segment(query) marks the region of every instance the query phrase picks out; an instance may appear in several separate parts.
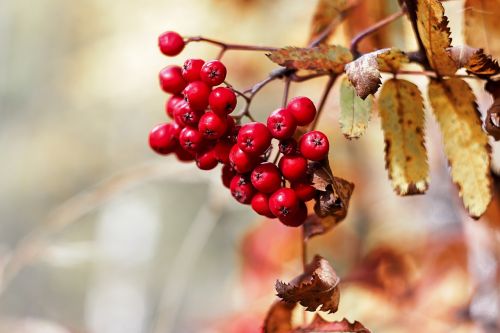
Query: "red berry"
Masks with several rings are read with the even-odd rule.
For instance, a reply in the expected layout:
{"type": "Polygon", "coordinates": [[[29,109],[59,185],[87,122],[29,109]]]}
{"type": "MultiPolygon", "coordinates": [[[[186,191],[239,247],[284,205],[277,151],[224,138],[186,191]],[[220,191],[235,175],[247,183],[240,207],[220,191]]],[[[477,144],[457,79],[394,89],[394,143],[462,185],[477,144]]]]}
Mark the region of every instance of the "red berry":
{"type": "Polygon", "coordinates": [[[252,122],[246,124],[242,126],[238,134],[237,141],[240,149],[250,154],[259,155],[265,152],[270,146],[272,137],[268,129],[264,124],[257,122],[252,122]]]}
{"type": "Polygon", "coordinates": [[[175,132],[170,123],[166,123],[155,126],[150,132],[149,137],[149,144],[152,149],[159,154],[165,155],[171,153],[176,149],[178,145],[178,141],[175,137],[175,132]]]}
{"type": "Polygon", "coordinates": [[[221,163],[225,164],[229,164],[230,163],[229,158],[229,154],[233,145],[233,144],[226,140],[219,140],[214,147],[214,152],[217,160],[221,163]]]}
{"type": "Polygon", "coordinates": [[[182,69],[182,75],[185,81],[190,82],[201,80],[200,75],[201,69],[204,64],[204,61],[200,59],[189,59],[184,62],[182,69]]]}
{"type": "Polygon", "coordinates": [[[258,193],[253,196],[253,197],[251,201],[251,205],[254,211],[260,215],[267,216],[265,217],[271,218],[275,218],[275,217],[272,213],[269,207],[269,200],[268,195],[267,195],[263,193],[258,193]]]}
{"type": "Polygon", "coordinates": [[[171,122],[172,129],[174,133],[174,137],[177,139],[179,138],[180,134],[180,133],[185,126],[183,126],[178,123],[175,120],[171,122]]]}
{"type": "Polygon", "coordinates": [[[273,193],[281,187],[281,182],[282,178],[278,168],[272,163],[268,162],[264,162],[256,167],[251,174],[251,181],[253,186],[259,191],[265,193],[273,193]]]}
{"type": "Polygon", "coordinates": [[[279,218],[287,216],[294,213],[298,210],[299,204],[299,200],[293,190],[289,188],[282,188],[274,192],[270,197],[269,202],[269,206],[272,213],[279,218]]]}
{"type": "Polygon", "coordinates": [[[285,216],[281,216],[279,219],[282,223],[288,226],[293,227],[297,227],[302,225],[305,221],[307,217],[307,207],[304,202],[299,202],[298,209],[292,213],[285,216]]]}
{"type": "Polygon", "coordinates": [[[230,184],[230,188],[232,196],[239,202],[243,204],[248,204],[251,202],[252,198],[255,193],[255,190],[251,184],[247,176],[239,174],[233,177],[230,184]]]}
{"type": "Polygon", "coordinates": [[[316,192],[315,188],[311,185],[306,183],[300,182],[296,183],[292,183],[292,187],[296,194],[298,198],[302,201],[306,202],[314,198],[316,192]]]}
{"type": "Polygon", "coordinates": [[[226,132],[227,128],[227,120],[225,115],[224,118],[222,118],[212,112],[206,112],[201,118],[198,125],[199,130],[206,139],[212,140],[221,138],[226,132]]]}
{"type": "Polygon", "coordinates": [[[279,167],[281,172],[285,178],[291,181],[296,181],[302,179],[306,176],[307,168],[307,160],[303,157],[299,155],[286,155],[280,158],[279,167]]]}
{"type": "Polygon", "coordinates": [[[188,84],[183,91],[184,98],[189,104],[191,108],[198,110],[205,110],[208,105],[208,100],[211,89],[207,84],[202,81],[195,81],[188,84]]]}
{"type": "Polygon", "coordinates": [[[234,93],[232,89],[224,87],[218,87],[212,91],[209,97],[209,104],[212,111],[220,116],[224,116],[229,114],[235,109],[237,102],[236,94],[234,93]]]}
{"type": "Polygon", "coordinates": [[[211,86],[216,86],[224,82],[227,72],[226,67],[218,60],[214,60],[206,63],[202,66],[200,74],[201,79],[206,83],[211,86]]]}
{"type": "Polygon", "coordinates": [[[295,139],[291,138],[283,140],[282,139],[279,143],[279,152],[283,154],[284,155],[296,154],[298,152],[297,147],[297,143],[295,139]]]}
{"type": "Polygon", "coordinates": [[[168,31],[160,35],[158,40],[158,44],[160,49],[162,53],[168,56],[174,56],[179,54],[185,47],[185,43],[182,37],[177,33],[172,31],[168,31]]]}
{"type": "Polygon", "coordinates": [[[313,121],[316,115],[316,109],[313,102],[309,98],[305,97],[294,97],[287,105],[287,109],[292,113],[296,120],[298,126],[302,126],[307,125],[313,121]]]}
{"type": "Polygon", "coordinates": [[[253,155],[248,154],[243,151],[235,144],[231,149],[229,156],[229,160],[231,165],[237,172],[242,173],[250,172],[259,161],[257,157],[253,155]]]}
{"type": "Polygon", "coordinates": [[[182,126],[189,126],[196,127],[198,123],[203,112],[194,109],[190,107],[188,103],[183,100],[177,107],[174,113],[174,118],[177,123],[182,126]]]}
{"type": "Polygon", "coordinates": [[[300,138],[299,143],[299,149],[302,155],[306,158],[313,161],[319,161],[324,159],[327,157],[329,149],[329,143],[328,139],[325,134],[319,131],[313,131],[306,133],[300,138]]]}
{"type": "Polygon", "coordinates": [[[179,95],[172,95],[167,101],[165,108],[166,113],[169,117],[173,119],[174,118],[175,110],[180,106],[183,101],[183,97],[179,95]]]}
{"type": "Polygon", "coordinates": [[[190,162],[194,160],[195,158],[194,154],[183,149],[179,146],[174,152],[179,161],[184,162],[190,162]]]}
{"type": "Polygon", "coordinates": [[[230,184],[232,179],[236,174],[236,172],[230,165],[226,164],[222,167],[221,173],[221,177],[223,185],[227,188],[230,188],[230,184]]]}
{"type": "Polygon", "coordinates": [[[203,137],[200,132],[196,129],[191,127],[185,127],[181,132],[179,137],[179,141],[182,148],[190,152],[195,152],[201,149],[204,142],[203,137]]]}
{"type": "Polygon", "coordinates": [[[293,135],[295,131],[297,126],[295,118],[289,110],[282,108],[280,108],[271,113],[267,120],[267,126],[272,136],[277,139],[284,139],[289,138],[293,135]]]}
{"type": "Polygon", "coordinates": [[[159,76],[160,83],[161,87],[165,92],[173,94],[177,94],[181,93],[187,84],[183,78],[181,72],[181,68],[178,66],[172,65],[164,68],[160,71],[159,76]]]}
{"type": "Polygon", "coordinates": [[[206,149],[196,154],[195,160],[197,165],[199,169],[204,170],[210,170],[216,167],[218,163],[218,161],[216,158],[215,153],[213,149],[206,149]]]}
{"type": "MultiPolygon", "coordinates": [[[[236,145],[239,132],[242,126],[240,125],[234,125],[230,130],[230,131],[227,132],[228,138],[234,145],[235,143],[236,145]]],[[[228,119],[231,118],[233,117],[228,117],[228,119]]]]}

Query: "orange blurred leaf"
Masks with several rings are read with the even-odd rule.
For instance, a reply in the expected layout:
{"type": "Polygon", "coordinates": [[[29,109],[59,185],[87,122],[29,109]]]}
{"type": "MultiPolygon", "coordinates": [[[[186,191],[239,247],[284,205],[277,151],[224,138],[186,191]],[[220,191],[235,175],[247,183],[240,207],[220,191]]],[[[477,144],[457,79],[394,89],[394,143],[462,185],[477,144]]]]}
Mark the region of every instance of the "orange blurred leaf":
{"type": "Polygon", "coordinates": [[[493,59],[490,55],[484,53],[483,49],[478,49],[467,46],[459,46],[448,48],[447,50],[451,57],[456,63],[458,67],[465,67],[468,72],[475,74],[481,77],[487,77],[495,75],[500,73],[500,67],[497,61],[493,59]]]}
{"type": "MultiPolygon", "coordinates": [[[[342,15],[342,11],[346,10],[347,4],[347,0],[318,0],[314,14],[311,22],[311,26],[309,42],[310,43],[320,36],[324,30],[329,27],[329,26],[334,20],[338,20],[339,24],[342,15]]],[[[335,30],[333,28],[323,42],[327,43],[328,37],[332,35],[335,30]]]]}
{"type": "Polygon", "coordinates": [[[464,28],[465,42],[470,46],[484,49],[489,54],[496,58],[500,58],[500,40],[498,37],[500,34],[500,26],[498,23],[498,19],[500,16],[500,0],[466,0],[464,4],[464,28]]]}
{"type": "Polygon", "coordinates": [[[296,305],[295,303],[288,303],[281,301],[276,301],[269,310],[267,314],[264,322],[263,333],[289,333],[292,329],[292,312],[296,305]]]}

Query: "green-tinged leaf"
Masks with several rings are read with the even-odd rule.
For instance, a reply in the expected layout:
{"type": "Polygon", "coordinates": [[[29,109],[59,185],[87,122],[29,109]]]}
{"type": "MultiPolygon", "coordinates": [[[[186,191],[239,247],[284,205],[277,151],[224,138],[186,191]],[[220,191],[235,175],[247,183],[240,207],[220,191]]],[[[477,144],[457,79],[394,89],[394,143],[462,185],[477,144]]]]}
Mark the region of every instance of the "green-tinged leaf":
{"type": "Polygon", "coordinates": [[[425,125],[423,99],[417,86],[409,81],[396,79],[392,79],[384,82],[378,101],[382,127],[384,133],[386,166],[394,191],[400,195],[422,194],[428,189],[429,169],[424,141],[424,129],[425,125]]]}
{"type": "Polygon", "coordinates": [[[429,85],[429,97],[434,113],[439,124],[443,135],[445,151],[451,167],[451,175],[453,180],[457,185],[464,204],[470,215],[474,218],[479,218],[485,211],[492,198],[490,168],[490,150],[487,135],[482,131],[480,117],[474,95],[472,91],[465,81],[457,78],[451,78],[442,81],[432,80],[429,85]]]}
{"type": "MultiPolygon", "coordinates": [[[[330,26],[334,21],[338,22],[337,24],[341,22],[342,12],[346,9],[347,5],[347,0],[318,0],[314,14],[311,23],[311,27],[309,43],[313,41],[321,35],[324,30],[330,26]]],[[[335,30],[333,28],[323,42],[327,43],[328,37],[332,35],[335,30]]]]}
{"type": "Polygon", "coordinates": [[[465,43],[472,47],[484,49],[486,53],[491,55],[495,58],[500,59],[500,25],[498,21],[500,17],[500,0],[466,0],[464,4],[464,31],[465,43]]]}
{"type": "Polygon", "coordinates": [[[452,47],[447,50],[451,57],[455,62],[459,68],[464,67],[470,73],[483,77],[487,77],[495,75],[500,73],[500,67],[497,61],[493,59],[490,55],[484,53],[483,49],[478,49],[467,46],[459,46],[455,47],[452,47]]]}
{"type": "Polygon", "coordinates": [[[419,34],[425,49],[430,66],[440,75],[451,75],[455,73],[458,68],[447,52],[447,48],[451,47],[450,31],[448,27],[448,20],[444,13],[444,9],[439,0],[417,0],[417,26],[419,34]]]}
{"type": "Polygon", "coordinates": [[[345,64],[352,60],[352,55],[348,49],[342,46],[330,45],[322,45],[312,48],[307,48],[287,47],[274,51],[267,55],[270,60],[284,67],[298,69],[320,71],[331,71],[335,73],[339,73],[343,72],[345,64]]]}
{"type": "Polygon", "coordinates": [[[355,89],[347,78],[344,78],[341,84],[340,91],[340,106],[341,110],[340,115],[340,124],[341,130],[344,136],[349,139],[358,138],[364,133],[366,129],[371,116],[373,101],[372,95],[364,100],[357,96],[355,89]]]}
{"type": "Polygon", "coordinates": [[[369,95],[375,93],[378,89],[381,83],[381,70],[394,72],[398,70],[401,64],[408,62],[408,59],[403,52],[393,48],[394,49],[384,49],[368,53],[345,65],[345,70],[350,81],[353,85],[358,96],[364,99],[369,95]]]}

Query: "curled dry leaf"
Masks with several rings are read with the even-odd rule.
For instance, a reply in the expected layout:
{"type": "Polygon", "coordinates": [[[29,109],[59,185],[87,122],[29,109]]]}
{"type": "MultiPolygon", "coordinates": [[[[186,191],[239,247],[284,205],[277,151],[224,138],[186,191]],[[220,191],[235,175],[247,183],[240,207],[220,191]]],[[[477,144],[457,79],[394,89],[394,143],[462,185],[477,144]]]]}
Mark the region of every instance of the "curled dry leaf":
{"type": "Polygon", "coordinates": [[[345,318],[341,321],[330,322],[326,321],[318,315],[316,315],[313,320],[308,326],[294,330],[293,333],[351,333],[370,333],[370,331],[359,322],[355,320],[352,324],[345,318]]]}
{"type": "Polygon", "coordinates": [[[348,139],[356,139],[363,135],[368,125],[369,119],[370,121],[373,102],[373,98],[370,96],[364,100],[357,96],[355,89],[347,78],[344,78],[341,84],[340,91],[340,118],[339,118],[341,130],[344,136],[348,139]]]}
{"type": "Polygon", "coordinates": [[[409,61],[404,53],[397,49],[393,48],[391,49],[384,49],[368,53],[353,61],[345,65],[345,70],[350,81],[353,85],[358,96],[364,99],[369,95],[375,93],[378,89],[381,83],[381,77],[380,70],[393,72],[397,71],[402,64],[409,61]]]}
{"type": "Polygon", "coordinates": [[[296,305],[295,303],[288,303],[281,301],[276,301],[269,310],[267,314],[264,322],[263,333],[289,333],[292,329],[292,312],[296,305]]]}
{"type": "Polygon", "coordinates": [[[467,46],[458,46],[446,49],[459,68],[464,67],[470,73],[477,75],[481,77],[489,77],[500,73],[500,67],[497,61],[493,59],[490,55],[484,53],[483,49],[478,49],[467,46]]]}
{"type": "Polygon", "coordinates": [[[425,125],[423,99],[417,86],[409,81],[396,79],[385,81],[378,101],[382,127],[384,133],[386,168],[389,174],[394,191],[400,195],[422,194],[427,190],[429,179],[429,168],[424,140],[425,125]]]}
{"type": "Polygon", "coordinates": [[[451,175],[453,180],[457,185],[464,204],[471,217],[478,218],[485,212],[492,198],[490,168],[490,150],[487,135],[482,131],[480,117],[474,95],[472,91],[465,81],[457,78],[452,78],[441,81],[431,80],[428,89],[429,98],[436,118],[440,126],[443,137],[445,149],[451,168],[451,175]]]}
{"type": "Polygon", "coordinates": [[[444,13],[444,9],[439,0],[417,0],[417,29],[423,45],[425,49],[430,66],[440,75],[451,75],[455,73],[457,69],[455,62],[451,58],[447,51],[451,44],[450,31],[448,27],[448,20],[444,13]]]}
{"type": "Polygon", "coordinates": [[[330,45],[326,45],[322,44],[317,47],[311,48],[307,48],[287,47],[276,50],[267,55],[270,60],[282,66],[289,68],[308,70],[312,70],[320,72],[330,71],[336,73],[342,73],[344,70],[344,65],[352,60],[352,55],[348,49],[342,46],[330,45]]]}
{"type": "MultiPolygon", "coordinates": [[[[334,21],[340,22],[342,17],[342,13],[347,7],[347,0],[318,0],[311,24],[311,29],[309,43],[315,40],[334,21]]],[[[331,29],[330,33],[324,41],[326,44],[328,37],[332,35],[335,30],[331,29]]]]}
{"type": "Polygon", "coordinates": [[[298,276],[288,283],[276,281],[276,289],[278,296],[288,303],[299,303],[309,311],[316,311],[317,309],[331,313],[337,312],[340,296],[340,292],[338,286],[340,280],[336,273],[327,260],[316,254],[311,263],[306,266],[304,273],[298,276]]]}
{"type": "Polygon", "coordinates": [[[500,0],[466,0],[464,4],[464,28],[465,42],[472,47],[483,48],[486,52],[496,58],[500,58],[500,40],[498,37],[500,34],[500,26],[498,23],[498,19],[500,16],[500,0]]]}
{"type": "Polygon", "coordinates": [[[493,103],[488,110],[485,120],[485,129],[496,141],[500,140],[500,81],[491,81],[486,84],[485,89],[490,92],[494,99],[493,103]]]}

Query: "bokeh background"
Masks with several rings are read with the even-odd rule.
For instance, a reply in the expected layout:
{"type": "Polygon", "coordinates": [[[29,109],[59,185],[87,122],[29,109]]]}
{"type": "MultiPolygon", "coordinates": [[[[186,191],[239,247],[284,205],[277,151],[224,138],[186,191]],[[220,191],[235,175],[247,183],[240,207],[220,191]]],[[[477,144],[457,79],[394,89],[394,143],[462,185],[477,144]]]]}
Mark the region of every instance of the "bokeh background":
{"type": "MultiPolygon", "coordinates": [[[[207,44],[189,44],[180,56],[165,59],[157,48],[157,36],[165,30],[175,30],[186,36],[201,35],[235,43],[280,46],[305,44],[316,1],[212,0],[83,0],[75,1],[53,0],[22,1],[2,0],[0,4],[0,149],[2,153],[0,179],[0,332],[84,333],[189,332],[258,332],[266,311],[274,299],[274,280],[289,279],[300,271],[299,231],[287,229],[275,221],[266,221],[235,202],[219,180],[219,171],[201,172],[193,164],[181,164],[173,157],[156,156],[147,146],[147,134],[154,124],[166,121],[163,107],[166,97],[158,87],[157,72],[169,63],[181,64],[188,57],[212,59],[219,50],[207,44]]],[[[498,210],[475,222],[468,218],[449,177],[440,135],[431,113],[427,112],[427,141],[431,170],[431,187],[425,196],[402,198],[392,192],[384,167],[382,132],[376,110],[366,134],[360,140],[349,142],[339,134],[337,86],[329,99],[320,124],[334,142],[330,157],[334,173],[357,184],[347,219],[329,234],[311,240],[309,252],[327,257],[343,279],[340,311],[330,318],[359,320],[376,332],[499,332],[500,300],[498,210]]],[[[260,52],[227,52],[228,82],[242,90],[263,79],[275,66],[260,52]]],[[[333,42],[344,43],[368,24],[397,10],[396,0],[366,2],[335,34],[333,42]]],[[[403,18],[362,44],[365,51],[395,45],[410,51],[414,46],[410,28],[403,18]]],[[[281,81],[266,86],[251,110],[261,120],[280,104],[283,88],[281,81]]],[[[463,1],[446,1],[454,42],[461,44],[463,1]]],[[[325,80],[319,79],[302,84],[292,84],[291,95],[306,95],[318,102],[325,80]]],[[[471,80],[483,115],[491,101],[478,82],[471,80]]],[[[494,164],[499,165],[499,144],[493,144],[494,164]]],[[[424,87],[426,78],[410,78],[424,87]]]]}

